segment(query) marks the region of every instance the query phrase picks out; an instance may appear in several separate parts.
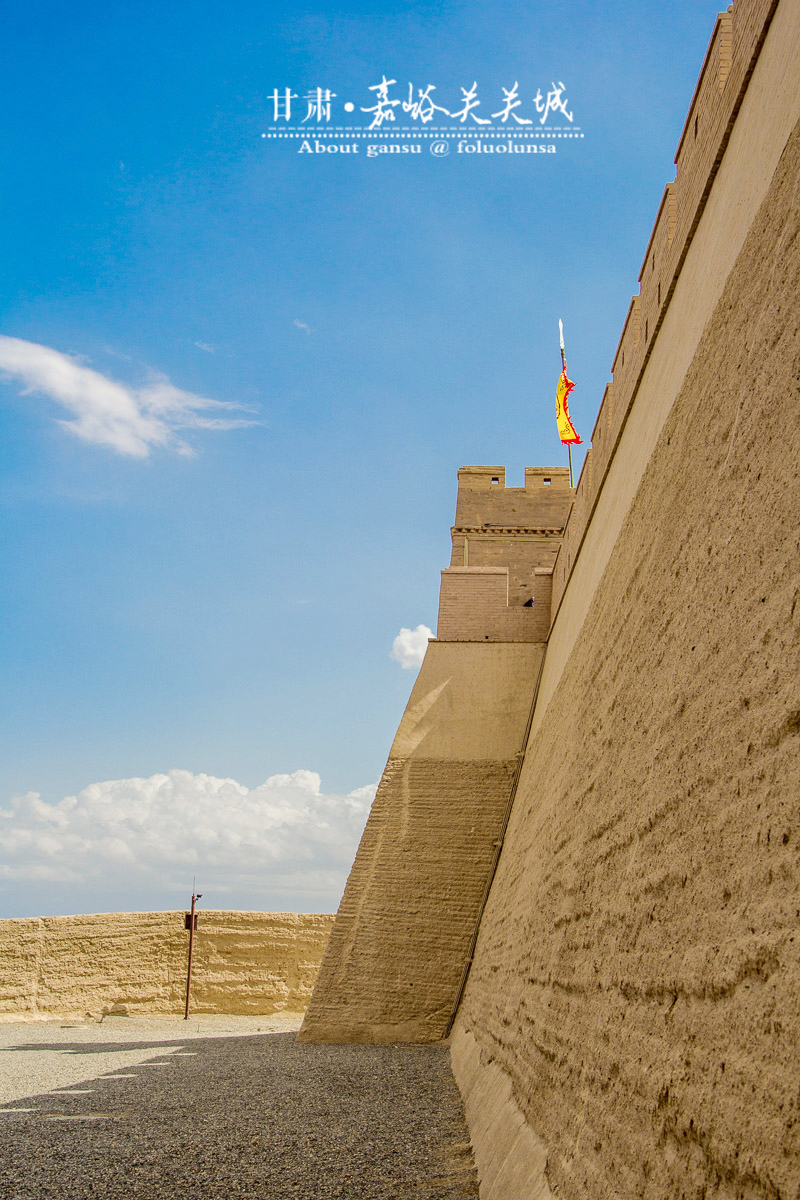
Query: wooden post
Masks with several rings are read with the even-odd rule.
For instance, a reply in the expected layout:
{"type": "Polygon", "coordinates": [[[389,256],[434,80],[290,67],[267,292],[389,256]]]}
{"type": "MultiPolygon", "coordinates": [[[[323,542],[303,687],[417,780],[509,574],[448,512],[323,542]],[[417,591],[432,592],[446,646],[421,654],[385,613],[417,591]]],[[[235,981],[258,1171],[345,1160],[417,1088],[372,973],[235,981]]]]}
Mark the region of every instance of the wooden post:
{"type": "Polygon", "coordinates": [[[188,960],[185,1005],[184,1019],[188,1021],[189,1015],[192,969],[194,936],[196,921],[196,903],[203,895],[195,893],[193,884],[193,890],[191,906],[191,912],[188,919],[189,939],[188,960]]]}

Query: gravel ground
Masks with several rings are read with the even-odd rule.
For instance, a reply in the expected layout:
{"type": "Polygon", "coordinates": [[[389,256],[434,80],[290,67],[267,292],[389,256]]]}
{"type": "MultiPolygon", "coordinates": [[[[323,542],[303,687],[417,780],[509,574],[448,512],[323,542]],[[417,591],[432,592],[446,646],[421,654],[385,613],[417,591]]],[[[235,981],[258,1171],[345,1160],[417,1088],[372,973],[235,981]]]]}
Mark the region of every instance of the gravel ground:
{"type": "Polygon", "coordinates": [[[151,1200],[245,1200],[477,1200],[478,1188],[461,1107],[445,1046],[297,1045],[292,1032],[264,1032],[300,1019],[286,1016],[277,1018],[107,1019],[101,1024],[33,1023],[0,1026],[0,1086],[6,1099],[0,1110],[0,1197],[4,1200],[117,1200],[141,1197],[151,1200]]]}

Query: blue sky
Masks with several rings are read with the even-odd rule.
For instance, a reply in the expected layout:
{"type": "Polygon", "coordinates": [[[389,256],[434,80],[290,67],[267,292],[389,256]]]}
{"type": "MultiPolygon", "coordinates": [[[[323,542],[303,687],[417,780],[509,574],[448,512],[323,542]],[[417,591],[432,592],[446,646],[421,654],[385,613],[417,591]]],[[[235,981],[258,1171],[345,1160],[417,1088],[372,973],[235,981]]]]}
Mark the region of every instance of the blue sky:
{"type": "Polygon", "coordinates": [[[14,828],[0,885],[0,915],[172,906],[194,870],[214,876],[213,907],[334,908],[366,807],[364,789],[378,779],[414,675],[389,656],[400,627],[435,626],[439,571],[448,561],[457,467],[466,463],[504,463],[517,486],[524,466],[565,462],[553,418],[558,316],[565,322],[575,424],[587,443],[642,258],[717,11],[706,0],[531,3],[216,4],[56,4],[47,0],[7,11],[2,54],[2,294],[1,353],[3,731],[0,832],[14,828]],[[535,92],[561,80],[581,139],[565,140],[549,155],[300,155],[297,143],[268,141],[272,90],[327,88],[365,107],[384,73],[403,89],[435,84],[437,100],[455,110],[462,88],[477,82],[484,114],[500,106],[501,89],[517,81],[531,119],[535,92]],[[241,795],[257,829],[264,781],[275,777],[269,793],[301,840],[321,805],[339,839],[277,870],[237,875],[235,842],[214,858],[192,841],[192,853],[149,858],[139,842],[180,792],[186,831],[202,818],[216,847],[241,795]],[[93,844],[86,800],[63,802],[104,781],[122,781],[131,812],[93,844]],[[117,402],[135,414],[133,424],[97,420],[117,402]],[[194,782],[200,777],[235,781],[240,793],[194,782]],[[82,836],[69,824],[82,811],[82,836]]]}

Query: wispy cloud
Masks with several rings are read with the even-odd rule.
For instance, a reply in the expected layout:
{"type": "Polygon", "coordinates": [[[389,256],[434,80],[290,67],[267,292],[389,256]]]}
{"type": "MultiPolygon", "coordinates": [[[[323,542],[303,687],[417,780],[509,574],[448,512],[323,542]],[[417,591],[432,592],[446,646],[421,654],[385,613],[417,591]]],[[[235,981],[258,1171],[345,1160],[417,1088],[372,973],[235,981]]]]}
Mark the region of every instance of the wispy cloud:
{"type": "Polygon", "coordinates": [[[41,903],[41,889],[59,896],[63,911],[85,912],[87,902],[113,912],[131,904],[149,908],[157,894],[184,889],[194,874],[202,881],[203,891],[223,899],[215,907],[237,906],[237,894],[257,900],[260,895],[277,893],[280,906],[292,911],[299,896],[313,898],[321,911],[336,908],[375,792],[375,786],[361,787],[343,796],[323,793],[319,774],[306,770],[272,776],[252,790],[234,780],[174,769],[165,774],[95,783],[55,804],[45,803],[35,791],[11,801],[10,807],[0,810],[0,878],[16,894],[27,889],[32,904],[41,903]]]}
{"type": "Polygon", "coordinates": [[[421,665],[427,649],[428,639],[433,637],[432,630],[424,625],[420,624],[413,630],[403,627],[394,639],[390,656],[393,660],[399,663],[403,669],[410,669],[417,668],[421,665]]]}
{"type": "Polygon", "coordinates": [[[0,336],[0,371],[21,383],[23,394],[45,395],[70,413],[71,417],[58,421],[65,429],[89,443],[107,446],[119,454],[144,459],[156,448],[166,448],[183,455],[193,454],[192,448],[176,432],[183,429],[227,430],[255,425],[253,420],[210,415],[235,410],[253,412],[241,405],[212,400],[177,388],[167,377],[153,372],[145,386],[134,387],[118,382],[85,365],[75,356],[67,355],[49,347],[15,338],[0,336]]]}
{"type": "Polygon", "coordinates": [[[194,341],[194,346],[202,350],[207,353],[211,354],[215,354],[215,347],[209,344],[199,341],[194,341]]]}
{"type": "Polygon", "coordinates": [[[312,332],[308,324],[298,319],[294,319],[294,326],[304,331],[307,335],[312,332]]]}

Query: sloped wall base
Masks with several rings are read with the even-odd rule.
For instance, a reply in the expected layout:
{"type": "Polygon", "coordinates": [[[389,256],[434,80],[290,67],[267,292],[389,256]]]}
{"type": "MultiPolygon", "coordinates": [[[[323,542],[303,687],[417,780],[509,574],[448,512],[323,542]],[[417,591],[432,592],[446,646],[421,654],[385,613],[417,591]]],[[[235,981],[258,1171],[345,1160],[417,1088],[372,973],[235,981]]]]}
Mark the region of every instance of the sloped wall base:
{"type": "Polygon", "coordinates": [[[457,1024],[450,1041],[452,1068],[462,1097],[480,1184],[480,1200],[553,1200],[546,1175],[547,1148],[528,1124],[513,1098],[511,1079],[495,1062],[481,1061],[480,1047],[471,1032],[457,1024]]]}

